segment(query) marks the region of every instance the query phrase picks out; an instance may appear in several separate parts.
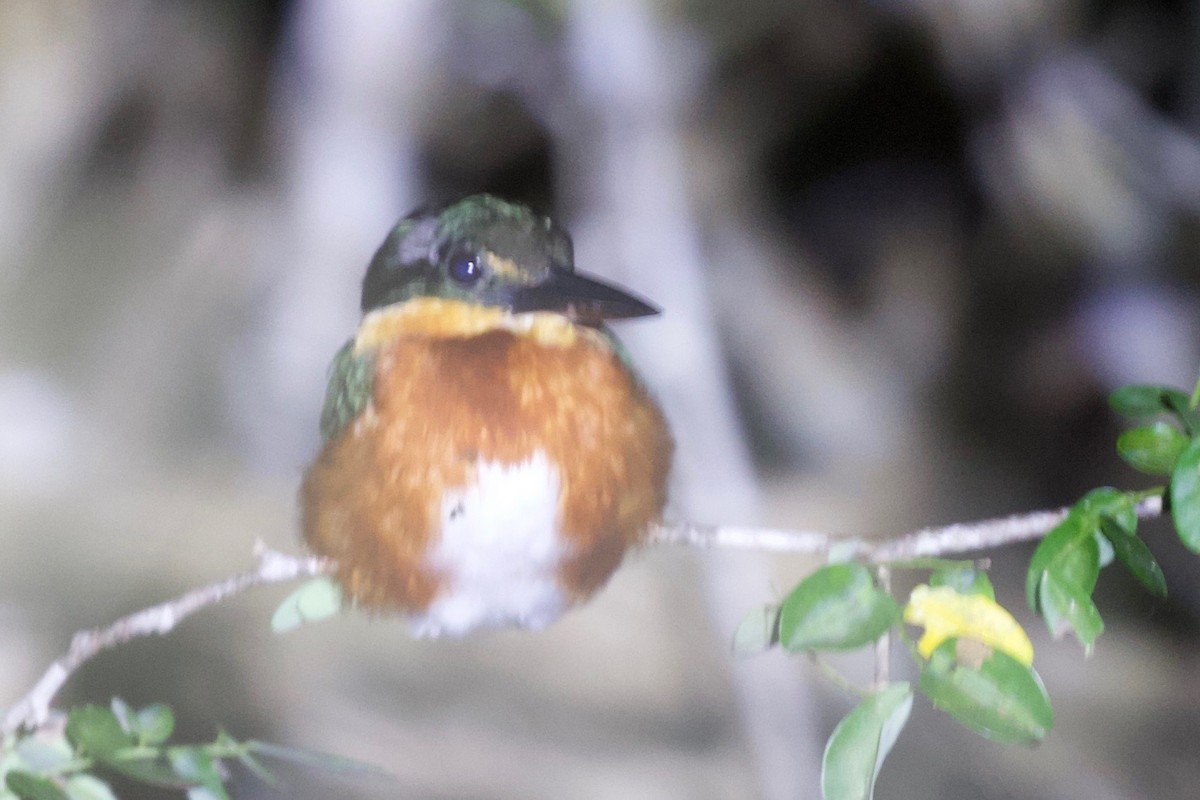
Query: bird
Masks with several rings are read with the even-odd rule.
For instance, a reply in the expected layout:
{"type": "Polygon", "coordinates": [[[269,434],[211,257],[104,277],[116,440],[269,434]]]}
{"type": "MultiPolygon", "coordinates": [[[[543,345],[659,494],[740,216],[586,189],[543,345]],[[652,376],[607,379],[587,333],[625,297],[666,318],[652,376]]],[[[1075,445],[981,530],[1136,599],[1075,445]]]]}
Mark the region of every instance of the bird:
{"type": "Polygon", "coordinates": [[[540,629],[592,597],[662,518],[675,442],[663,413],[607,321],[656,315],[660,309],[629,291],[575,270],[572,239],[558,223],[520,204],[481,193],[438,208],[420,209],[398,221],[371,260],[362,283],[360,326],[333,358],[320,422],[321,446],[300,485],[302,535],[312,551],[336,563],[333,578],[352,606],[374,613],[402,615],[415,638],[461,637],[479,630],[509,628],[540,629]]]}

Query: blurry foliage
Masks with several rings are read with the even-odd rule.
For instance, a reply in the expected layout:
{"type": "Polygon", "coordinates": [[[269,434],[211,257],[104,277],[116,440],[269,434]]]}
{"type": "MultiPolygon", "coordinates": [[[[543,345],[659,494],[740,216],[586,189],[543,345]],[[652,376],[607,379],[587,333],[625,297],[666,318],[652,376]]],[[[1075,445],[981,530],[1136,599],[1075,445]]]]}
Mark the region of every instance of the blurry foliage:
{"type": "Polygon", "coordinates": [[[268,784],[276,785],[276,779],[259,757],[292,761],[330,769],[364,771],[379,774],[377,769],[347,760],[256,741],[238,741],[221,730],[212,743],[195,745],[170,744],[175,725],[174,713],[167,705],[153,704],[136,710],[115,697],[110,706],[82,705],[69,710],[61,729],[45,728],[31,734],[6,740],[0,753],[1,800],[115,800],[105,775],[118,775],[141,784],[186,792],[188,800],[228,800],[225,784],[231,775],[227,764],[236,762],[268,784]]]}

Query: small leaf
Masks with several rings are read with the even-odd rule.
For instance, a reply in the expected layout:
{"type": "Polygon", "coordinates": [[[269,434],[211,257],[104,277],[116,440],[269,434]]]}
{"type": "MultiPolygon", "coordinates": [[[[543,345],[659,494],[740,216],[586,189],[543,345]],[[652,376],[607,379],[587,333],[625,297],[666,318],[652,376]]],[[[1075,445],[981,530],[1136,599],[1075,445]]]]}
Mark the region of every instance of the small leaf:
{"type": "Polygon", "coordinates": [[[904,620],[909,623],[922,626],[926,629],[918,644],[918,652],[927,659],[944,640],[951,638],[967,637],[1004,651],[1026,667],[1033,662],[1033,647],[1026,633],[1007,610],[985,595],[967,595],[959,593],[949,586],[934,587],[919,584],[911,593],[909,602],[904,610],[904,620]]]}
{"type": "Polygon", "coordinates": [[[778,642],[778,630],[779,608],[775,606],[764,605],[747,613],[738,625],[733,638],[733,653],[740,658],[759,654],[768,650],[778,642]]]}
{"type": "Polygon", "coordinates": [[[1050,631],[1055,638],[1060,638],[1072,630],[1089,655],[1096,639],[1103,630],[1103,621],[1091,597],[1091,593],[1053,573],[1046,573],[1043,578],[1039,592],[1039,606],[1050,631]]]}
{"type": "Polygon", "coordinates": [[[995,601],[994,589],[986,572],[969,566],[961,567],[934,570],[930,576],[929,585],[934,588],[943,586],[951,588],[960,594],[967,595],[980,595],[995,601]]]}
{"type": "Polygon", "coordinates": [[[107,783],[92,775],[84,773],[75,775],[68,779],[65,786],[66,794],[70,800],[118,800],[107,783]]]}
{"type": "Polygon", "coordinates": [[[306,582],[285,598],[273,615],[271,623],[272,630],[276,633],[286,633],[306,623],[324,620],[339,613],[343,607],[343,595],[340,587],[330,576],[322,576],[306,582]]]}
{"type": "Polygon", "coordinates": [[[1164,395],[1164,403],[1184,428],[1185,433],[1189,436],[1195,436],[1200,430],[1200,416],[1187,396],[1177,390],[1173,390],[1164,395]]]}
{"type": "Polygon", "coordinates": [[[1095,570],[1092,566],[1092,547],[1085,544],[1074,551],[1072,556],[1056,565],[1056,571],[1073,581],[1090,593],[1094,590],[1100,568],[1111,563],[1115,554],[1108,539],[1104,536],[1100,528],[1101,523],[1106,520],[1132,535],[1136,532],[1138,521],[1136,506],[1130,494],[1108,487],[1093,490],[1083,497],[1078,504],[1084,516],[1084,529],[1092,529],[1096,547],[1095,570]]]}
{"type": "Polygon", "coordinates": [[[14,749],[24,765],[34,772],[46,772],[56,770],[75,756],[70,745],[62,734],[49,734],[44,731],[39,731],[31,735],[23,737],[16,742],[14,749]]]}
{"type": "Polygon", "coordinates": [[[124,730],[113,711],[101,706],[89,704],[71,709],[69,713],[66,728],[67,738],[77,750],[84,754],[104,758],[121,749],[134,744],[133,737],[124,730]]]}
{"type": "Polygon", "coordinates": [[[185,789],[195,785],[195,781],[182,779],[168,761],[156,750],[153,754],[143,758],[111,757],[103,761],[106,766],[130,779],[149,785],[169,789],[185,789]]]}
{"type": "Polygon", "coordinates": [[[1153,475],[1170,475],[1179,457],[1189,442],[1188,438],[1174,426],[1164,421],[1159,421],[1149,425],[1130,429],[1121,434],[1117,441],[1117,449],[1120,456],[1135,469],[1153,475]]]}
{"type": "Polygon", "coordinates": [[[53,780],[32,773],[16,770],[8,771],[5,780],[6,788],[21,800],[71,800],[53,780]]]}
{"type": "Polygon", "coordinates": [[[167,754],[171,766],[180,779],[193,783],[207,790],[212,796],[221,800],[229,800],[223,785],[222,777],[213,758],[202,746],[176,746],[168,749],[167,754]]]}
{"type": "Polygon", "coordinates": [[[1172,517],[1179,537],[1186,547],[1196,553],[1200,553],[1200,436],[1190,442],[1178,459],[1170,481],[1170,505],[1172,517]]]}
{"type": "Polygon", "coordinates": [[[1102,519],[1101,529],[1106,539],[1111,545],[1115,554],[1145,588],[1157,597],[1167,597],[1167,589],[1163,572],[1150,551],[1140,538],[1108,519],[1102,519]]]}
{"type": "MultiPolygon", "coordinates": [[[[25,761],[15,750],[14,742],[10,739],[0,744],[0,776],[6,775],[10,770],[22,770],[29,771],[30,767],[25,761]]],[[[7,796],[0,782],[0,800],[11,800],[7,796]]]]}
{"type": "Polygon", "coordinates": [[[882,764],[907,721],[911,710],[913,698],[912,689],[907,682],[894,683],[867,697],[837,725],[827,744],[822,763],[822,792],[825,800],[869,800],[873,795],[874,786],[882,764]]]}
{"type": "Polygon", "coordinates": [[[1095,534],[1099,521],[1083,511],[1078,502],[1069,512],[1066,518],[1040,542],[1031,559],[1026,582],[1027,601],[1032,609],[1041,610],[1038,604],[1040,587],[1045,574],[1052,572],[1061,578],[1065,578],[1086,591],[1089,595],[1094,587],[1099,570],[1099,549],[1095,534]]]}
{"type": "Polygon", "coordinates": [[[174,730],[175,720],[172,709],[165,704],[157,703],[139,709],[131,718],[134,723],[134,732],[141,746],[155,746],[163,743],[168,740],[174,730]]]}
{"type": "Polygon", "coordinates": [[[1083,533],[1083,522],[1082,515],[1077,507],[1073,506],[1066,515],[1038,544],[1030,561],[1026,576],[1026,595],[1027,603],[1031,609],[1038,610],[1038,595],[1040,584],[1047,567],[1062,549],[1083,533]]]}
{"type": "Polygon", "coordinates": [[[1102,487],[1088,492],[1078,503],[1079,507],[1089,519],[1089,525],[1098,528],[1100,518],[1108,517],[1131,533],[1136,531],[1138,520],[1135,502],[1129,493],[1109,487],[1102,487]]]}
{"type": "Polygon", "coordinates": [[[1032,607],[1041,613],[1053,635],[1060,637],[1072,629],[1089,653],[1096,637],[1103,629],[1103,622],[1091,598],[1100,568],[1101,558],[1101,521],[1106,520],[1132,534],[1137,524],[1136,508],[1130,495],[1111,488],[1102,488],[1089,493],[1071,508],[1067,516],[1038,546],[1031,561],[1026,583],[1027,597],[1032,607]]]}
{"type": "Polygon", "coordinates": [[[941,643],[921,669],[920,688],[936,706],[969,728],[995,741],[1032,744],[1044,738],[1052,726],[1053,712],[1041,680],[1033,669],[1017,661],[1006,653],[966,639],[952,639],[941,643]]]}
{"type": "Polygon", "coordinates": [[[853,649],[874,641],[898,620],[899,610],[891,596],[876,587],[868,570],[860,564],[848,563],[824,566],[802,581],[785,599],[780,607],[779,636],[781,644],[790,651],[818,649],[853,649]]]}
{"type": "Polygon", "coordinates": [[[1145,417],[1166,412],[1172,412],[1188,408],[1188,398],[1183,392],[1169,387],[1149,385],[1127,385],[1114,390],[1109,397],[1110,407],[1119,414],[1134,418],[1145,417]]]}

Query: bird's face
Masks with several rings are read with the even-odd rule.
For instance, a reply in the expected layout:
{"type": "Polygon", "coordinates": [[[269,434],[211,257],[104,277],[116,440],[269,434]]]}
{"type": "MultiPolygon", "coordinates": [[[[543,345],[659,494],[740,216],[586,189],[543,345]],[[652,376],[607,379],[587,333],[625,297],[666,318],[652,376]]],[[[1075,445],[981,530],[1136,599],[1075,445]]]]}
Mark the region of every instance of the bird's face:
{"type": "Polygon", "coordinates": [[[618,288],[574,271],[572,243],[568,235],[549,218],[537,216],[530,209],[487,195],[476,195],[437,211],[419,211],[399,221],[372,259],[363,283],[362,308],[364,312],[419,297],[442,297],[508,309],[515,312],[547,311],[561,313],[585,324],[597,324],[606,319],[644,316],[659,313],[652,305],[618,288]]]}

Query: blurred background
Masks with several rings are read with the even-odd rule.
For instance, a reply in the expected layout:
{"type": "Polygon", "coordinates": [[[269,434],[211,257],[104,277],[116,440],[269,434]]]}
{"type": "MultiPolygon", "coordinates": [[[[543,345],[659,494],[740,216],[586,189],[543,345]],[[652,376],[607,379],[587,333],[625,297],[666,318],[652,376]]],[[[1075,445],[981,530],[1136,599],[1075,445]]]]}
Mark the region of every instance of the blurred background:
{"type": "MultiPolygon", "coordinates": [[[[1171,0],[744,0],[516,0],[292,1],[8,0],[0,4],[0,587],[0,706],[23,694],[72,633],[251,565],[254,540],[297,551],[295,488],[315,445],[327,361],[357,324],[358,285],[366,263],[396,218],[423,203],[489,190],[556,214],[575,234],[577,264],[656,300],[665,314],[618,328],[672,421],[679,446],[670,517],[888,537],[914,527],[1068,504],[1093,485],[1149,486],[1118,462],[1106,392],[1127,381],[1162,381],[1191,389],[1200,361],[1200,6],[1171,0]]],[[[71,681],[61,701],[165,701],[175,706],[185,738],[210,738],[219,724],[238,735],[335,753],[386,767],[395,781],[286,768],[282,790],[237,774],[236,797],[627,798],[815,798],[823,740],[852,703],[801,658],[732,659],[728,641],[742,612],[783,595],[814,563],[742,553],[656,548],[634,556],[596,601],[542,633],[495,633],[460,642],[410,642],[400,623],[352,617],[273,637],[267,620],[286,588],[266,588],[199,615],[167,638],[137,642],[96,659],[71,681]]],[[[994,554],[998,596],[1029,628],[1058,717],[1050,740],[1035,750],[992,745],[919,701],[878,783],[881,798],[1181,798],[1200,782],[1200,568],[1158,523],[1144,533],[1165,567],[1172,598],[1154,602],[1114,568],[1100,578],[1099,603],[1109,629],[1088,661],[1074,641],[1053,643],[1022,605],[1025,547],[994,554]]],[[[869,659],[839,661],[854,678],[870,679],[869,659]]]]}

